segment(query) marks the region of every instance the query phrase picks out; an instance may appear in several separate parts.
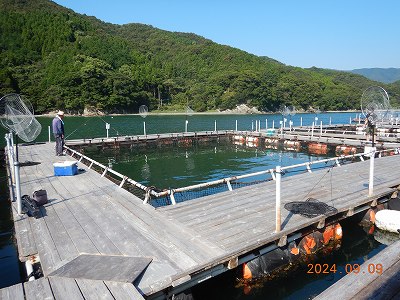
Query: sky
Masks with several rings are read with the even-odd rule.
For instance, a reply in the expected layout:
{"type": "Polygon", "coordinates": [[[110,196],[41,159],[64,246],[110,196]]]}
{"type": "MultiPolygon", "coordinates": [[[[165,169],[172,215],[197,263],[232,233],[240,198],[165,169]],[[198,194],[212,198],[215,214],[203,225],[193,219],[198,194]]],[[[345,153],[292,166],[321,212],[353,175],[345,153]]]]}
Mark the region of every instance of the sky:
{"type": "Polygon", "coordinates": [[[259,56],[267,56],[288,65],[305,68],[314,67],[342,70],[377,67],[381,68],[400,67],[400,1],[396,0],[251,0],[244,1],[236,0],[116,0],[110,1],[88,0],[56,0],[53,1],[78,13],[94,16],[103,21],[115,24],[139,23],[146,24],[163,30],[194,33],[220,44],[231,46],[259,56]]]}

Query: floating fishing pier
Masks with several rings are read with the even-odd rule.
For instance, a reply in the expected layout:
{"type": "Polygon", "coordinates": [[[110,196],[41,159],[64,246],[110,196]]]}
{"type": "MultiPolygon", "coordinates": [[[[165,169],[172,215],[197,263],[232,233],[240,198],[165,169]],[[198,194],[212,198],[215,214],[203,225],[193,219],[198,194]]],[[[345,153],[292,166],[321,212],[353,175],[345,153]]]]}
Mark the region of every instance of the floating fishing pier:
{"type": "MultiPolygon", "coordinates": [[[[29,267],[39,261],[44,277],[0,290],[1,299],[87,299],[88,295],[93,298],[130,299],[163,299],[238,266],[316,230],[387,201],[400,184],[400,168],[392,167],[400,165],[400,156],[391,150],[383,151],[374,159],[373,190],[370,185],[370,154],[354,153],[317,162],[273,169],[245,176],[263,175],[270,180],[247,187],[231,188],[238,177],[226,178],[216,182],[173,190],[160,191],[147,187],[85,156],[83,151],[88,144],[101,147],[135,147],[139,145],[185,145],[189,143],[225,139],[245,145],[250,143],[268,146],[266,139],[275,139],[284,146],[284,141],[323,141],[337,145],[365,146],[365,139],[356,139],[356,133],[343,133],[343,128],[321,128],[319,134],[304,127],[275,133],[273,137],[269,132],[246,132],[228,131],[170,134],[77,140],[67,142],[67,156],[55,157],[53,143],[34,144],[19,147],[19,159],[21,163],[21,194],[31,195],[36,190],[43,189],[47,191],[49,202],[40,208],[40,216],[37,218],[18,213],[12,169],[8,168],[16,239],[20,260],[29,267]],[[305,200],[311,197],[336,208],[334,213],[310,218],[291,213],[282,207],[288,202],[305,200]],[[175,201],[177,194],[196,189],[217,185],[226,184],[227,191],[184,202],[175,201]],[[76,176],[54,176],[53,162],[77,160],[79,172],[76,176]],[[149,204],[162,196],[172,204],[156,208],[149,204]],[[285,177],[283,171],[303,169],[302,174],[285,177]],[[331,167],[324,169],[313,170],[313,163],[331,167]],[[335,143],[342,138],[346,143],[335,143]],[[327,132],[333,130],[342,132],[327,132]]],[[[382,136],[377,142],[377,146],[398,146],[397,136],[382,136]]]]}

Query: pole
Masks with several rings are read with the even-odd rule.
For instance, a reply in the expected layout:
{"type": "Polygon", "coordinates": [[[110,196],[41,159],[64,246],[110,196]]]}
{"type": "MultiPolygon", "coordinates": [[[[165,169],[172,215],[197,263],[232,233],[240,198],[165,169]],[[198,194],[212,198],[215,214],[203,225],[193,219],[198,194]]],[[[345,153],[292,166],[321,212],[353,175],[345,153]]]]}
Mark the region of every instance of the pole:
{"type": "Polygon", "coordinates": [[[187,133],[188,129],[188,121],[186,118],[185,123],[185,133],[187,133]]]}
{"type": "Polygon", "coordinates": [[[266,119],[265,121],[266,127],[266,131],[268,128],[268,119],[266,119]]]}
{"type": "Polygon", "coordinates": [[[369,189],[368,196],[371,197],[373,196],[374,177],[374,161],[375,151],[375,147],[372,147],[370,159],[370,164],[369,181],[369,189]]]}
{"type": "Polygon", "coordinates": [[[329,121],[329,125],[332,125],[332,117],[330,117],[329,121]]]}
{"type": "Polygon", "coordinates": [[[11,177],[11,182],[14,183],[15,179],[14,159],[14,151],[13,147],[12,138],[13,137],[12,133],[8,133],[10,134],[6,134],[5,137],[7,145],[7,149],[8,163],[10,171],[11,177]]]}
{"type": "Polygon", "coordinates": [[[314,129],[314,122],[312,122],[311,136],[312,137],[313,137],[314,129]]]}
{"type": "Polygon", "coordinates": [[[145,120],[143,124],[144,124],[143,130],[144,128],[144,134],[146,137],[146,125],[145,120]]]}
{"type": "Polygon", "coordinates": [[[251,131],[254,131],[254,121],[252,121],[251,131]]]}
{"type": "Polygon", "coordinates": [[[235,125],[235,131],[238,131],[238,120],[236,120],[235,125]]]}
{"type": "Polygon", "coordinates": [[[106,129],[107,139],[109,138],[109,134],[110,124],[108,123],[106,123],[105,127],[106,125],[106,129]]]}
{"type": "Polygon", "coordinates": [[[16,161],[15,160],[14,165],[15,181],[17,206],[17,211],[20,216],[22,213],[22,204],[21,195],[20,176],[20,165],[18,161],[16,161]]]}
{"type": "Polygon", "coordinates": [[[48,127],[48,138],[49,144],[51,141],[51,130],[49,125],[48,127]]]}
{"type": "Polygon", "coordinates": [[[275,121],[273,119],[272,124],[272,128],[275,129],[275,121]]]}
{"type": "Polygon", "coordinates": [[[303,119],[304,118],[300,117],[300,125],[302,128],[303,124],[303,119]]]}
{"type": "Polygon", "coordinates": [[[276,180],[276,231],[277,233],[281,231],[281,168],[280,166],[276,166],[276,176],[275,174],[276,180]]]}
{"type": "Polygon", "coordinates": [[[216,119],[214,123],[215,127],[214,125],[214,130],[216,133],[217,129],[217,123],[216,119]]]}
{"type": "Polygon", "coordinates": [[[320,122],[320,136],[322,136],[323,129],[322,122],[321,120],[320,122]]]}

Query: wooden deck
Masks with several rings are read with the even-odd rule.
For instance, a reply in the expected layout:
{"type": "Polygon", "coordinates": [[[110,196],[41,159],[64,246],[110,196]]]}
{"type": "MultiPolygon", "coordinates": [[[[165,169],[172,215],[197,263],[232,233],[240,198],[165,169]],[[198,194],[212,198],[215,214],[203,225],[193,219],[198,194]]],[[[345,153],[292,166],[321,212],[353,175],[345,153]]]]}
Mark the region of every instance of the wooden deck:
{"type": "Polygon", "coordinates": [[[365,262],[360,266],[359,274],[353,273],[348,274],[315,298],[314,300],[336,299],[347,300],[354,299],[363,300],[372,299],[376,300],[393,299],[400,299],[400,241],[397,241],[389,246],[373,257],[365,262]],[[379,263],[383,268],[383,274],[376,273],[376,267],[379,263]]]}
{"type": "Polygon", "coordinates": [[[132,284],[120,282],[111,282],[83,279],[77,279],[54,277],[48,278],[41,278],[37,280],[18,284],[0,290],[0,299],[19,300],[41,300],[45,299],[78,300],[95,300],[99,299],[132,300],[145,300],[142,296],[135,288],[132,284]]]}
{"type": "MultiPolygon", "coordinates": [[[[34,283],[26,283],[1,291],[1,293],[18,292],[23,285],[25,293],[35,290],[34,285],[50,284],[54,299],[64,299],[54,291],[59,290],[53,284],[66,291],[78,289],[83,294],[80,284],[96,288],[86,282],[90,279],[85,271],[67,278],[63,271],[69,263],[86,255],[104,256],[105,263],[110,262],[110,270],[119,271],[112,268],[112,258],[116,256],[130,258],[128,265],[132,267],[144,258],[150,259],[150,264],[137,279],[112,277],[103,266],[97,269],[98,292],[106,286],[112,294],[109,284],[124,293],[120,284],[129,285],[129,294],[135,289],[143,296],[163,297],[162,291],[170,287],[174,292],[228,270],[228,262],[244,262],[255,256],[254,251],[308,226],[320,223],[326,217],[320,216],[312,219],[290,214],[282,207],[283,231],[275,234],[275,182],[269,182],[218,194],[158,209],[143,204],[141,200],[86,166],[78,163],[78,167],[84,170],[75,176],[54,176],[53,163],[62,160],[74,160],[70,157],[54,157],[54,144],[40,144],[20,147],[20,162],[28,161],[40,163],[21,168],[22,194],[30,194],[34,191],[43,188],[47,191],[50,202],[41,209],[42,216],[38,218],[17,215],[14,202],[13,211],[19,255],[23,262],[30,255],[39,254],[45,277],[34,283]]],[[[400,184],[400,169],[392,167],[400,164],[400,155],[376,159],[375,176],[375,195],[368,199],[368,161],[333,168],[328,174],[326,170],[282,178],[282,206],[287,202],[304,200],[310,196],[337,208],[339,216],[351,215],[353,210],[366,204],[365,208],[380,197],[391,194],[395,187],[400,184]]]]}

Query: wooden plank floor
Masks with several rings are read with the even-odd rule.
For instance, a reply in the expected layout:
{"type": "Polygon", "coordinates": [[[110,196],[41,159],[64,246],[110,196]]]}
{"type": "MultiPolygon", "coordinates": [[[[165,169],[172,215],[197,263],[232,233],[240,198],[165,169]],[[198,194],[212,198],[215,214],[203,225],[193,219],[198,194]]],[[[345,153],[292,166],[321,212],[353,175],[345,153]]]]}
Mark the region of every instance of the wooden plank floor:
{"type": "MultiPolygon", "coordinates": [[[[195,231],[200,236],[211,241],[228,252],[236,253],[276,239],[279,235],[274,233],[275,227],[275,181],[268,182],[238,189],[231,192],[225,192],[171,206],[156,209],[165,215],[169,220],[181,223],[185,227],[195,231]]],[[[284,204],[293,201],[303,201],[310,197],[314,198],[336,208],[339,212],[348,210],[368,201],[368,189],[369,161],[345,165],[328,170],[322,170],[309,174],[305,174],[283,178],[281,187],[283,232],[293,232],[298,229],[317,222],[321,217],[308,219],[299,215],[293,215],[283,208],[284,204]]],[[[400,156],[393,156],[376,159],[375,179],[375,195],[392,192],[391,187],[396,186],[400,183],[400,171],[392,167],[400,161],[400,156]]]]}
{"type": "Polygon", "coordinates": [[[84,167],[85,171],[75,176],[54,176],[53,163],[62,160],[75,160],[68,156],[60,157],[53,156],[54,144],[44,144],[24,147],[20,147],[20,161],[40,162],[40,164],[21,167],[22,194],[31,195],[36,189],[46,189],[50,202],[41,209],[42,217],[37,219],[17,215],[15,202],[13,207],[16,235],[20,257],[24,257],[38,252],[45,276],[82,254],[111,255],[119,255],[137,257],[148,257],[154,259],[140,280],[138,287],[145,295],[172,285],[172,277],[200,265],[207,263],[210,257],[219,256],[225,253],[212,243],[197,238],[194,233],[166,220],[149,205],[144,205],[141,200],[85,166],[78,163],[79,169],[84,167]]]}
{"type": "Polygon", "coordinates": [[[357,274],[353,273],[348,274],[315,298],[315,300],[334,299],[341,299],[345,300],[356,299],[362,300],[371,299],[377,300],[390,299],[400,299],[400,241],[396,241],[370,259],[366,261],[360,266],[360,270],[357,274]],[[377,272],[377,265],[381,265],[383,271],[381,275],[377,272]]]}
{"type": "Polygon", "coordinates": [[[37,280],[18,284],[0,290],[0,299],[5,300],[41,300],[45,299],[76,300],[95,300],[99,299],[120,300],[144,300],[143,296],[138,292],[132,284],[117,282],[112,282],[93,280],[52,277],[50,278],[41,278],[37,280]]]}
{"type": "MultiPolygon", "coordinates": [[[[31,194],[41,188],[46,189],[50,202],[41,209],[42,217],[37,219],[16,215],[13,202],[16,237],[21,260],[32,254],[39,253],[45,277],[82,254],[110,256],[146,257],[153,259],[143,274],[134,283],[141,294],[149,295],[184,282],[196,273],[225,263],[233,257],[237,257],[276,240],[281,236],[318,222],[323,216],[310,219],[290,214],[282,208],[283,231],[275,234],[275,182],[270,182],[202,198],[159,209],[143,204],[141,200],[82,164],[78,163],[78,167],[84,171],[75,176],[54,176],[53,163],[62,160],[74,160],[70,157],[54,157],[54,144],[40,144],[20,147],[20,162],[28,161],[40,163],[21,168],[22,194],[31,194]]],[[[328,174],[326,170],[284,178],[282,184],[282,195],[283,203],[302,200],[312,197],[325,202],[342,212],[372,200],[367,198],[369,161],[333,168],[328,174]]],[[[375,196],[392,193],[392,187],[400,184],[400,169],[392,167],[400,164],[400,155],[376,159],[375,196]]],[[[46,277],[47,284],[53,284],[51,291],[60,291],[68,287],[72,289],[87,279],[71,278],[58,282],[59,277],[46,277]]],[[[85,288],[79,286],[78,290],[82,292],[85,288]]],[[[113,290],[107,285],[109,291],[113,290]]]]}

